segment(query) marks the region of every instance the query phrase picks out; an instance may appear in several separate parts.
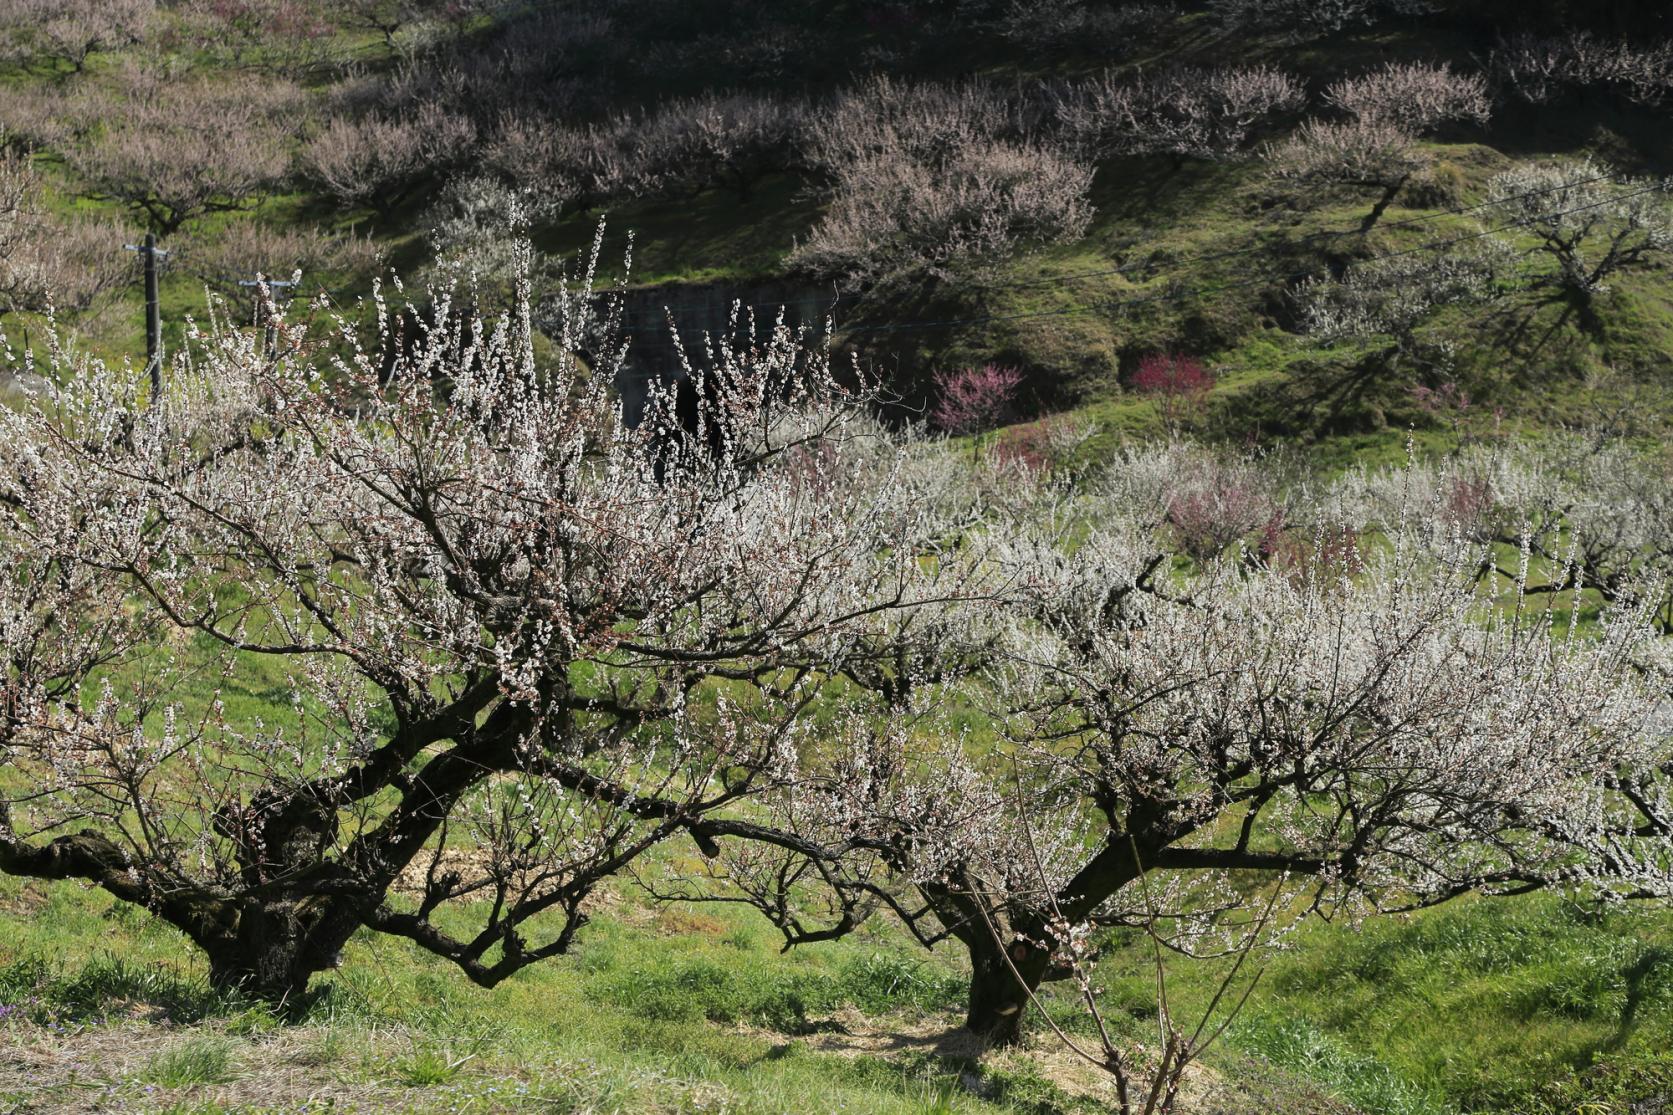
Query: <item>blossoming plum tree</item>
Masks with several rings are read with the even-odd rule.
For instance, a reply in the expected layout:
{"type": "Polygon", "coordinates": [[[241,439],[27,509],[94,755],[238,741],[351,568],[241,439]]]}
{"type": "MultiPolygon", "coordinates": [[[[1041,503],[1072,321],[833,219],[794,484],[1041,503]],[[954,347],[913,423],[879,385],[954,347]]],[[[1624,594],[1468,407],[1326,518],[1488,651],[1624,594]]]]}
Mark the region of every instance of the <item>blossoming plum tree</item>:
{"type": "Polygon", "coordinates": [[[982,367],[937,373],[934,382],[939,396],[930,418],[938,428],[956,434],[978,433],[1000,425],[1010,417],[1023,381],[1021,370],[989,363],[982,367]]]}
{"type": "Polygon", "coordinates": [[[656,844],[688,833],[712,853],[723,813],[792,772],[815,679],[867,650],[866,632],[920,597],[955,592],[960,563],[930,561],[946,529],[934,470],[891,482],[899,448],[861,415],[864,394],[843,389],[822,354],[783,326],[694,360],[693,374],[725,381],[699,418],[716,436],[668,439],[655,420],[627,429],[607,373],[623,354],[604,301],[576,288],[561,295],[554,358],[536,362],[526,306],[496,322],[462,320],[442,297],[431,329],[388,374],[347,325],[324,340],[271,306],[278,347],[216,322],[198,333],[161,398],[146,400],[129,369],[58,356],[56,395],[0,416],[0,543],[8,572],[0,591],[6,710],[0,742],[0,871],[89,881],[175,925],[205,951],[214,983],[290,1004],[363,925],[410,937],[486,984],[569,945],[593,888],[656,844]],[[282,721],[234,715],[225,691],[255,669],[292,696],[282,721]],[[481,931],[455,939],[431,917],[451,903],[482,919],[481,931]],[[591,376],[574,354],[587,344],[591,376]]]}
{"type": "Polygon", "coordinates": [[[624,351],[609,306],[582,285],[559,296],[551,357],[537,361],[524,302],[498,321],[462,319],[439,297],[433,323],[389,372],[347,324],[311,331],[273,307],[275,344],[212,319],[178,360],[165,394],[146,399],[143,376],[55,350],[57,392],[0,415],[0,650],[0,871],[86,880],[176,926],[204,950],[215,983],[291,1004],[360,928],[409,937],[486,986],[570,947],[599,885],[669,841],[689,838],[713,867],[704,896],[754,904],[794,943],[839,938],[882,910],[928,945],[956,939],[972,963],[966,1024],[990,1044],[1015,1041],[1033,990],[1082,970],[1101,928],[1142,923],[1186,947],[1249,924],[1254,902],[1330,914],[1561,885],[1620,897],[1670,895],[1669,656],[1643,576],[1658,569],[1662,508],[1633,487],[1603,488],[1625,508],[1613,517],[1577,498],[1586,474],[1541,487],[1546,465],[1352,478],[1267,520],[1294,545],[1187,545],[1180,529],[1182,479],[1208,475],[1212,460],[1182,444],[1122,451],[1102,476],[1078,483],[1014,468],[1001,494],[941,444],[888,433],[815,347],[780,326],[691,356],[699,428],[674,430],[667,400],[629,429],[607,384],[624,351]],[[283,716],[239,714],[232,692],[255,672],[291,699],[283,716]],[[1557,605],[1578,584],[1609,605],[1594,630],[1557,605]],[[947,712],[986,710],[981,746],[947,712]],[[1519,564],[1492,546],[1520,516],[1519,564]]]}
{"type": "MultiPolygon", "coordinates": [[[[868,744],[836,778],[788,787],[777,802],[779,824],[846,852],[790,877],[826,885],[816,900],[773,886],[787,871],[753,850],[737,858],[742,889],[795,941],[838,933],[876,908],[892,909],[928,944],[956,938],[973,965],[966,1025],[993,1044],[1015,1041],[1033,988],[1073,972],[1099,926],[1157,922],[1142,888],[1156,886],[1182,947],[1211,925],[1252,921],[1250,891],[1226,885],[1234,873],[1282,881],[1290,905],[1327,914],[1357,908],[1410,908],[1474,890],[1500,894],[1555,884],[1642,896],[1668,896],[1667,660],[1644,605],[1626,600],[1590,635],[1530,595],[1526,560],[1505,593],[1482,590],[1483,546],[1412,500],[1343,562],[1334,543],[1301,551],[1304,560],[1268,565],[1231,555],[1180,566],[1162,531],[1168,479],[1190,464],[1179,447],[1125,458],[1093,508],[1014,535],[994,552],[1016,590],[1005,613],[967,611],[965,654],[980,662],[1003,747],[971,754],[954,735],[922,757],[868,744]],[[856,851],[847,837],[865,831],[873,843],[856,851]]],[[[1361,528],[1318,501],[1313,532],[1328,542],[1361,528]]]]}

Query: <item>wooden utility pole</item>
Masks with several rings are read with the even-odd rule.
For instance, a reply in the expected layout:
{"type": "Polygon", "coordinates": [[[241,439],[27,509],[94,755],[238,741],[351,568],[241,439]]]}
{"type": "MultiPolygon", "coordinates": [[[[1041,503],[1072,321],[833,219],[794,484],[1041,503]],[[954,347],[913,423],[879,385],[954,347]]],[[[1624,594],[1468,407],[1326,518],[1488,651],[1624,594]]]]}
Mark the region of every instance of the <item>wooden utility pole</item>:
{"type": "Polygon", "coordinates": [[[151,402],[154,406],[160,400],[162,391],[162,365],[163,355],[157,260],[159,255],[166,256],[168,252],[157,247],[155,234],[148,232],[142,245],[126,245],[127,250],[138,252],[142,258],[144,278],[146,328],[147,367],[151,383],[151,402]]]}

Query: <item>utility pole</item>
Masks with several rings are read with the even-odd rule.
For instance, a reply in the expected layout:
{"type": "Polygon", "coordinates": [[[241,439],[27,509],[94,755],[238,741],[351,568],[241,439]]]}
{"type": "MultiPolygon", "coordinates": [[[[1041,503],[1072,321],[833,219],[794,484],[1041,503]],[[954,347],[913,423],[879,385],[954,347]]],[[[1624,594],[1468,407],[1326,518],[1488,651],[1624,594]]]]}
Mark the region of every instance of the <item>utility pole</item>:
{"type": "Polygon", "coordinates": [[[142,245],[125,245],[126,250],[138,252],[142,257],[144,276],[147,360],[147,367],[151,383],[151,404],[155,405],[160,400],[162,391],[162,337],[158,282],[157,257],[169,255],[167,251],[157,247],[155,234],[148,232],[142,245]]]}

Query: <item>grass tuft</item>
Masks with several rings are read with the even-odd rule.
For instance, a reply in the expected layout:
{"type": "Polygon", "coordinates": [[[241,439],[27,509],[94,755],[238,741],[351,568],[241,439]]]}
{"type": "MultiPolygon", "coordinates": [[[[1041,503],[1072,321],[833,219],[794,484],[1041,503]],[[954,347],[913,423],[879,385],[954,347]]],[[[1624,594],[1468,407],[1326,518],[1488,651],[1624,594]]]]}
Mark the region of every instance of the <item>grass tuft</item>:
{"type": "Polygon", "coordinates": [[[410,1087],[428,1087],[447,1084],[453,1081],[472,1056],[454,1057],[449,1050],[430,1046],[421,1046],[395,1062],[395,1074],[400,1081],[410,1087]]]}
{"type": "Polygon", "coordinates": [[[144,1074],[144,1079],[151,1083],[171,1088],[207,1084],[223,1083],[231,1078],[232,1045],[221,1037],[205,1036],[193,1038],[152,1058],[144,1074]]]}
{"type": "Polygon", "coordinates": [[[1370,1056],[1345,1049],[1305,1021],[1294,1018],[1277,1020],[1246,1020],[1239,1024],[1233,1037],[1238,1046],[1332,1090],[1370,1115],[1452,1115],[1455,1109],[1438,1096],[1409,1082],[1394,1070],[1370,1056]]]}

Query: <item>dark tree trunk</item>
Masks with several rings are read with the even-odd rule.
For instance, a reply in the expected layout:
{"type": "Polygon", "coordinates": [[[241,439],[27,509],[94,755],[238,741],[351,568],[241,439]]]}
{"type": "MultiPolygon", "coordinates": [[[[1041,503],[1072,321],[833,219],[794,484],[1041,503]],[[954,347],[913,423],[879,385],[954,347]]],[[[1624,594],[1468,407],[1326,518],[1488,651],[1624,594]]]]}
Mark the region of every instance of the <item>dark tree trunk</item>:
{"type": "Polygon", "coordinates": [[[1029,1007],[1031,992],[1036,991],[1046,977],[1050,954],[1021,940],[1014,940],[1010,946],[1010,964],[996,943],[970,948],[972,971],[965,1027],[991,1048],[1015,1045],[1021,1038],[1023,1021],[1029,1007]]]}
{"type": "Polygon", "coordinates": [[[337,967],[340,950],[357,922],[333,914],[317,902],[284,899],[243,905],[233,918],[233,930],[204,945],[210,964],[210,983],[219,990],[239,992],[295,1014],[308,1004],[308,985],[314,973],[337,967]]]}
{"type": "MultiPolygon", "coordinates": [[[[1046,911],[1011,910],[999,918],[976,905],[983,888],[962,877],[957,886],[920,884],[920,891],[968,950],[973,968],[965,1026],[992,1048],[1013,1045],[1019,1040],[1032,993],[1050,978],[1062,978],[1065,972],[1052,970],[1052,939],[1046,911]],[[1008,923],[1008,930],[994,929],[1001,922],[1008,923]]],[[[1051,912],[1071,922],[1085,918],[1102,902],[1142,873],[1167,843],[1189,831],[1169,820],[1166,835],[1136,842],[1124,833],[1113,834],[1108,843],[1071,878],[1052,900],[1051,912]]],[[[1159,824],[1147,827],[1153,833],[1159,824]]]]}

